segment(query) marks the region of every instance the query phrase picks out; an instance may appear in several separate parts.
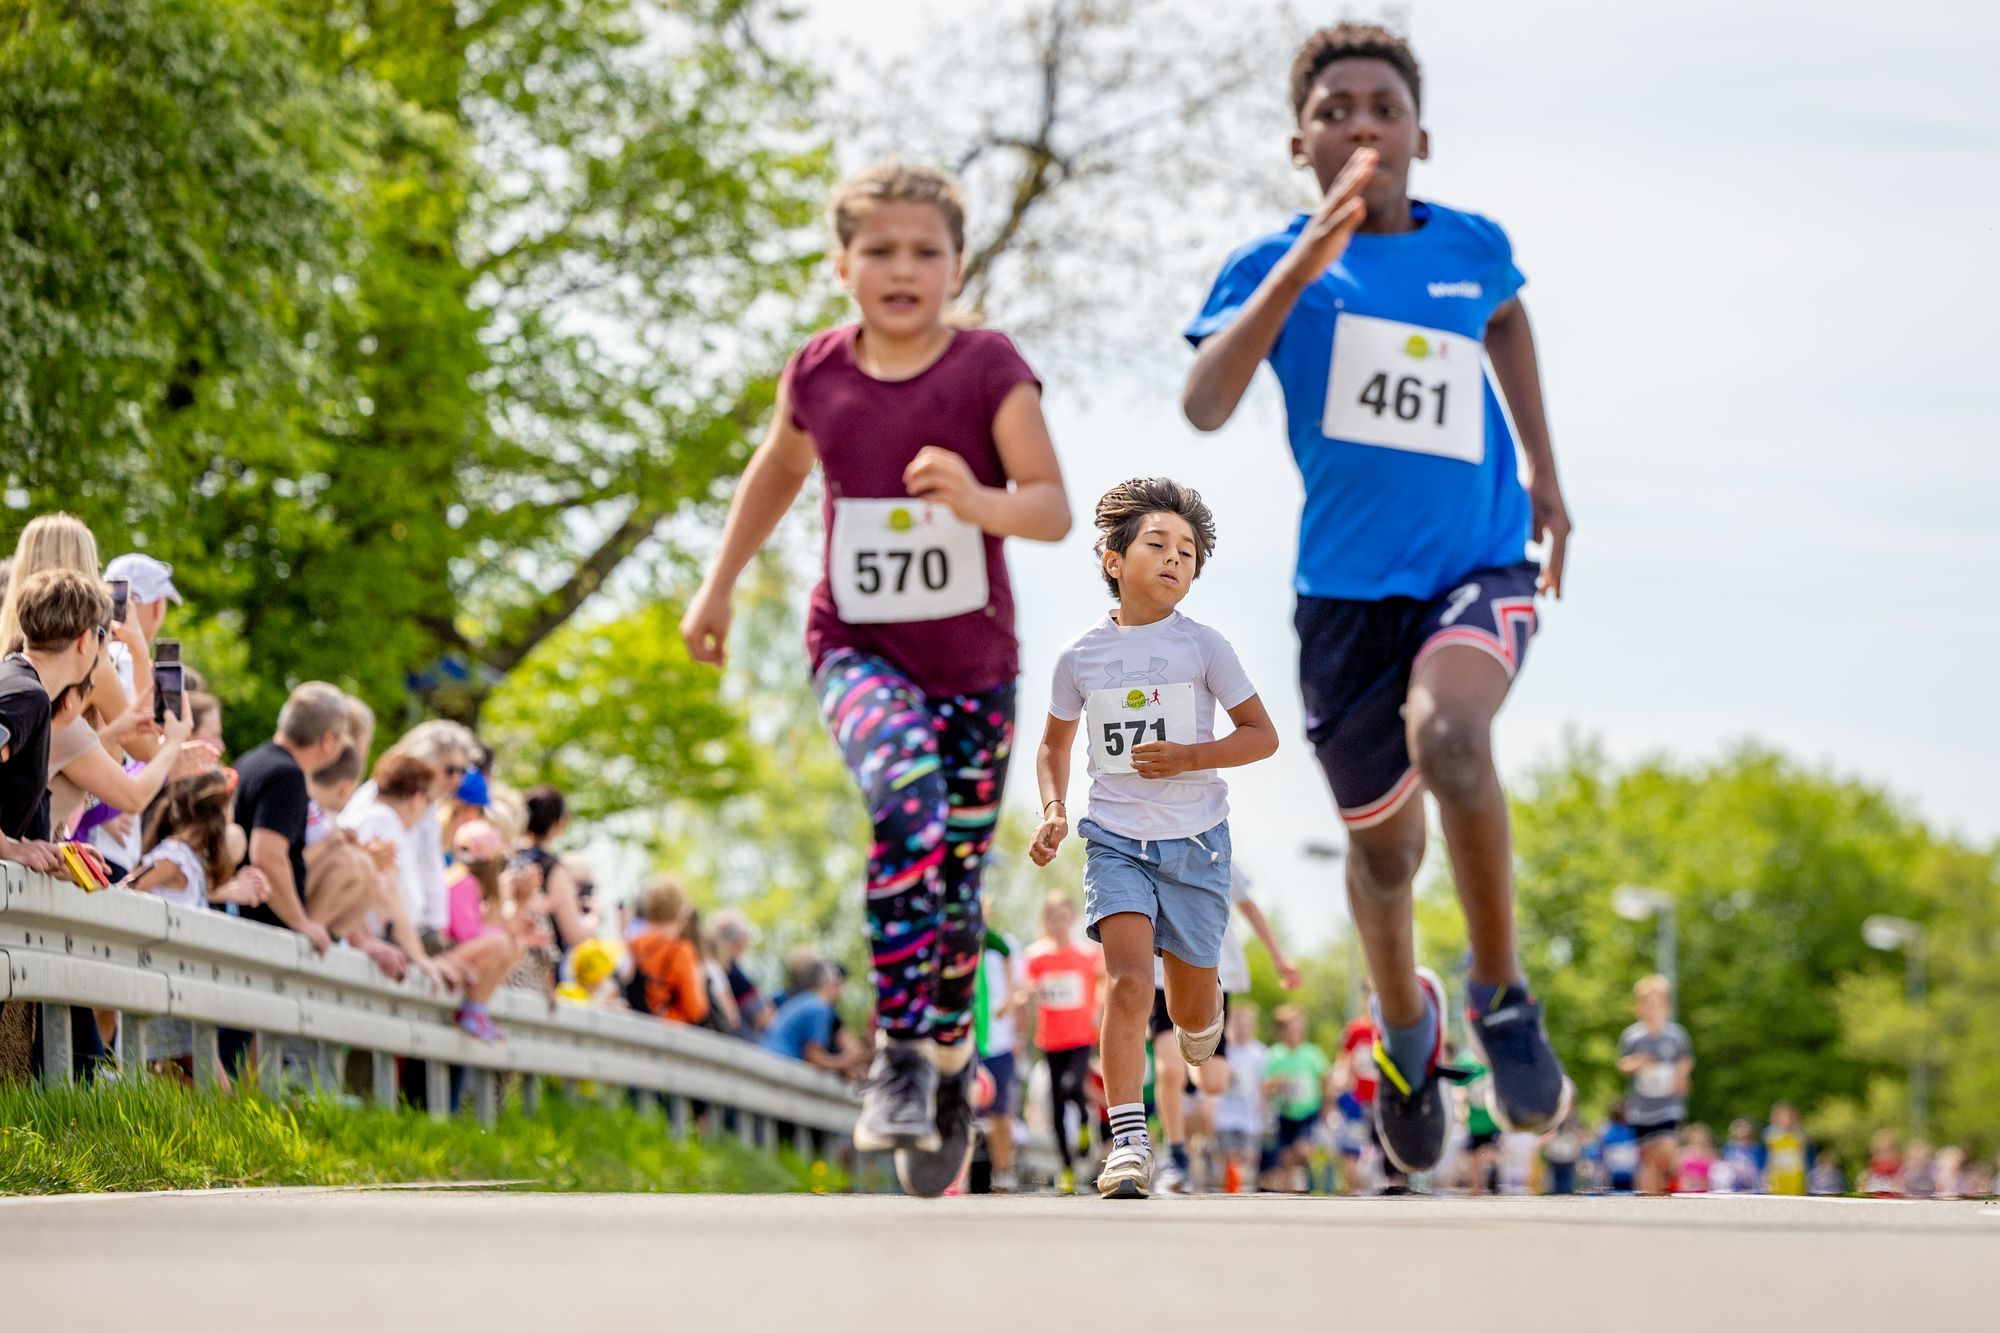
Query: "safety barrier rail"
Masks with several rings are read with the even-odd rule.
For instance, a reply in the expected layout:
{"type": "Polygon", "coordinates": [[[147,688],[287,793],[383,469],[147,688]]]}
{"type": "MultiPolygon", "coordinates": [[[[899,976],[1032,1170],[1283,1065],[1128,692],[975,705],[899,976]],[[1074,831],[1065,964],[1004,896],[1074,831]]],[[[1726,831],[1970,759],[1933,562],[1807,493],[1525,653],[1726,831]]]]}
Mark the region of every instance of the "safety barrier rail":
{"type": "Polygon", "coordinates": [[[197,1081],[215,1079],[218,1028],[259,1033],[259,1082],[275,1091],[283,1047],[309,1052],[314,1068],[327,1079],[342,1049],[372,1052],[373,1096],[384,1105],[395,1104],[397,1056],[423,1062],[427,1105],[435,1116],[447,1111],[451,1067],[465,1069],[465,1095],[486,1124],[498,1114],[504,1074],[520,1074],[526,1110],[534,1111],[542,1078],[595,1083],[613,1098],[634,1090],[663,1098],[676,1134],[687,1133],[693,1101],[731,1109],[744,1142],[769,1148],[785,1137],[801,1152],[823,1154],[831,1140],[850,1133],[858,1104],[855,1092],[839,1077],[717,1033],[638,1015],[559,1005],[520,989],[502,988],[490,1007],[508,1038],[495,1044],[476,1041],[455,1026],[456,999],[416,972],[397,983],[357,952],[337,947],[321,955],[292,932],[117,889],[93,893],[13,864],[0,863],[0,999],[43,1003],[44,1077],[67,1080],[73,1066],[67,1005],[117,1010],[122,1036],[138,1031],[141,1017],[180,1017],[194,1026],[197,1081]]]}

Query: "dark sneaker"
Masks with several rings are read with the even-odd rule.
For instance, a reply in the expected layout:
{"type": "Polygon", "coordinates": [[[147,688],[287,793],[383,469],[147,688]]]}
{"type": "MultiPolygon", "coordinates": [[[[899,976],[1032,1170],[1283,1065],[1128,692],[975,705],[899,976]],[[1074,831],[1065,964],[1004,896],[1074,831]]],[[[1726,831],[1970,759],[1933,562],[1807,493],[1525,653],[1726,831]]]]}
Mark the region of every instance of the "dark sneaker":
{"type": "Polygon", "coordinates": [[[971,1061],[957,1074],[937,1074],[934,1123],[939,1146],[935,1149],[901,1148],[894,1153],[896,1174],[905,1192],[925,1199],[940,1196],[956,1181],[970,1159],[976,1118],[971,1102],[976,1068],[971,1061]]]}
{"type": "Polygon", "coordinates": [[[852,1140],[857,1151],[875,1152],[909,1148],[935,1152],[940,1145],[934,1110],[937,1094],[938,1073],[928,1051],[929,1042],[885,1039],[878,1046],[863,1093],[863,1101],[852,1140]]]}
{"type": "Polygon", "coordinates": [[[1445,1153],[1454,1119],[1448,1082],[1465,1080],[1466,1072],[1441,1063],[1445,1038],[1445,998],[1442,984],[1430,969],[1418,968],[1418,983],[1426,989],[1437,1021],[1436,1036],[1424,1068],[1410,1071],[1398,1070],[1378,1035],[1373,1052],[1378,1069],[1377,1093],[1373,1105],[1383,1149],[1394,1168],[1408,1175],[1432,1170],[1445,1153]]]}
{"type": "Polygon", "coordinates": [[[1482,1015],[1467,1014],[1468,1029],[1474,1049],[1488,1069],[1487,1102],[1494,1119],[1505,1131],[1541,1134],[1554,1130],[1569,1113],[1575,1092],[1547,1038],[1539,1003],[1523,992],[1507,989],[1496,995],[1494,1004],[1482,1015]]]}

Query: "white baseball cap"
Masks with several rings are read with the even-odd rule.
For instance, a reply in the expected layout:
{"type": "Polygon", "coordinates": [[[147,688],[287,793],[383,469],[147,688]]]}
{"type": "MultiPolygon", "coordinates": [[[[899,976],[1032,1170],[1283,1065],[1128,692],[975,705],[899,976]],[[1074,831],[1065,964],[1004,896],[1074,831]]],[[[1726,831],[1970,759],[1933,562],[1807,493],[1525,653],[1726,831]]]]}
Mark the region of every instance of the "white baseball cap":
{"type": "Polygon", "coordinates": [[[172,565],[142,553],[128,553],[114,558],[105,569],[105,579],[128,579],[131,601],[151,603],[165,598],[178,605],[184,600],[172,581],[172,565]]]}

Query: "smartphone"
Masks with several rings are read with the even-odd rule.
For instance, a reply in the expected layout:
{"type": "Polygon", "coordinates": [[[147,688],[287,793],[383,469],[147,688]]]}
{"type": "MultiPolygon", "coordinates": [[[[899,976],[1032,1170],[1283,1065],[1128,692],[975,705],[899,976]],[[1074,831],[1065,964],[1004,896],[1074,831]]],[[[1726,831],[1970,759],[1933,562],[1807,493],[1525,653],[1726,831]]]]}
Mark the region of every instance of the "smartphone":
{"type": "Polygon", "coordinates": [[[178,640],[161,639],[155,644],[154,659],[156,664],[181,662],[180,650],[181,646],[178,640]]]}
{"type": "Polygon", "coordinates": [[[123,624],[127,617],[130,588],[130,580],[121,578],[107,580],[113,596],[113,622],[123,624]]]}
{"type": "Polygon", "coordinates": [[[177,661],[155,663],[153,674],[154,684],[154,708],[155,722],[162,725],[169,716],[177,717],[181,713],[184,701],[184,666],[177,661]]]}

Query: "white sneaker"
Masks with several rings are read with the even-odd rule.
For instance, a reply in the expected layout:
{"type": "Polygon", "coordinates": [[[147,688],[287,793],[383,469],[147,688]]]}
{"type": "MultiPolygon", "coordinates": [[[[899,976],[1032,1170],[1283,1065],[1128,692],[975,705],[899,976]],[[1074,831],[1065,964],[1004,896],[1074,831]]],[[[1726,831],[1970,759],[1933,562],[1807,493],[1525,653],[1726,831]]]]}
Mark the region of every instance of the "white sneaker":
{"type": "Polygon", "coordinates": [[[1160,1163],[1154,1176],[1153,1189],[1155,1193],[1186,1196],[1193,1192],[1187,1172],[1177,1165],[1172,1159],[1168,1158],[1160,1163]]]}
{"type": "Polygon", "coordinates": [[[1222,1039],[1224,1024],[1223,1017],[1219,1014],[1208,1028],[1198,1032],[1190,1032],[1176,1025],[1175,1030],[1178,1045],[1183,1058],[1190,1067],[1200,1066],[1214,1055],[1222,1039]]]}
{"type": "Polygon", "coordinates": [[[1148,1197],[1153,1175],[1153,1155],[1149,1143],[1143,1138],[1135,1136],[1118,1140],[1114,1145],[1096,1179],[1098,1192],[1102,1198],[1141,1199],[1148,1197]]]}

